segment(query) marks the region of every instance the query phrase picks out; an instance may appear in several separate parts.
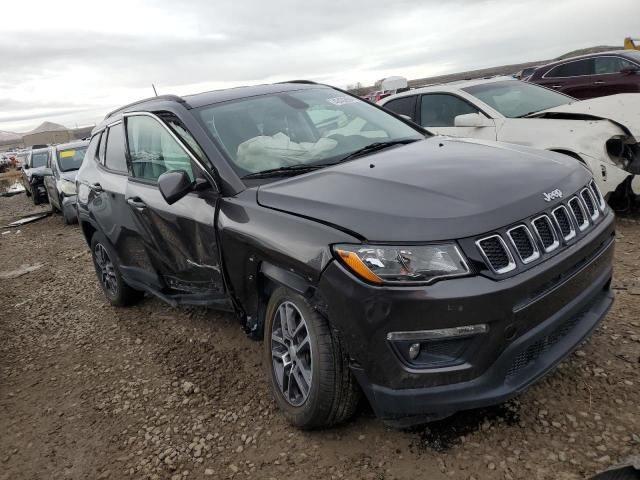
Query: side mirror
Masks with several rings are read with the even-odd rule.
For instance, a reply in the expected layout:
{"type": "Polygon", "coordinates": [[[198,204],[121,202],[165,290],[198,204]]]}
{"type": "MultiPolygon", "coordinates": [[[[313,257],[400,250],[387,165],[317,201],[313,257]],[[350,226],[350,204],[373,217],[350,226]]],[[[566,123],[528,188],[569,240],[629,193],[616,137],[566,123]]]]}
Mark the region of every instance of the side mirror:
{"type": "Polygon", "coordinates": [[[483,115],[479,113],[473,113],[469,114],[459,115],[454,118],[454,127],[482,127],[493,126],[492,122],[483,115]]]}
{"type": "Polygon", "coordinates": [[[626,67],[620,70],[620,73],[624,75],[629,75],[637,73],[640,71],[640,68],[631,66],[627,67],[626,67]]]}
{"type": "Polygon", "coordinates": [[[170,205],[172,205],[193,190],[193,183],[185,170],[174,170],[163,173],[158,179],[158,188],[165,201],[170,205]]]}
{"type": "Polygon", "coordinates": [[[51,169],[49,168],[44,168],[38,171],[34,171],[33,176],[34,177],[42,177],[53,176],[53,173],[51,169]]]}

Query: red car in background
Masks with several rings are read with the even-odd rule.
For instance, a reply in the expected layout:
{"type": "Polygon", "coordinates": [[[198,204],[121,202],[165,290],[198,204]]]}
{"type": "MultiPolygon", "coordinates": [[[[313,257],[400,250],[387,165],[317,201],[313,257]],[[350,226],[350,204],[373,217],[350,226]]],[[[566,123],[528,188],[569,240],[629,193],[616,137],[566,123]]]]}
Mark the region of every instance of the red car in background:
{"type": "Polygon", "coordinates": [[[596,53],[562,60],[540,67],[534,71],[532,75],[524,80],[555,90],[578,99],[586,99],[622,93],[640,93],[640,51],[621,50],[616,51],[596,53]]]}

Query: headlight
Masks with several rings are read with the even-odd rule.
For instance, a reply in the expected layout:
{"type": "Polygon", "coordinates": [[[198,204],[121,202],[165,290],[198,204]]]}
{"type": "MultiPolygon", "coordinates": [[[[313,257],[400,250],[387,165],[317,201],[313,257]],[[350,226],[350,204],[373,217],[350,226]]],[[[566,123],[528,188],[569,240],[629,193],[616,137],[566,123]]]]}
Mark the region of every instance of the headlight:
{"type": "Polygon", "coordinates": [[[451,277],[464,275],[470,272],[467,263],[456,245],[452,244],[436,245],[404,246],[362,245],[336,245],[332,248],[339,259],[353,272],[363,279],[375,284],[390,283],[425,283],[438,278],[451,277]]]}
{"type": "Polygon", "coordinates": [[[75,183],[68,180],[62,179],[60,182],[60,188],[61,190],[64,194],[69,196],[76,195],[77,191],[76,188],[75,183]]]}

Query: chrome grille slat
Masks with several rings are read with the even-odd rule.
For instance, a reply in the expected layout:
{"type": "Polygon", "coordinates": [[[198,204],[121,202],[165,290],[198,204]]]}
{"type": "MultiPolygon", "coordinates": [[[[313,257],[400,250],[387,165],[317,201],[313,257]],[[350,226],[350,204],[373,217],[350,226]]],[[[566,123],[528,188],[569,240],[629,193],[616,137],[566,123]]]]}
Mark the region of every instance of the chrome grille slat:
{"type": "Polygon", "coordinates": [[[576,237],[576,232],[572,221],[569,213],[567,209],[563,204],[552,211],[552,215],[557,225],[559,231],[562,237],[566,242],[576,237]]]}
{"type": "Polygon", "coordinates": [[[525,264],[531,263],[540,257],[540,253],[533,237],[527,226],[523,224],[524,225],[519,225],[507,231],[507,234],[511,242],[521,261],[525,264]]]}
{"type": "Polygon", "coordinates": [[[598,205],[601,211],[604,212],[606,208],[606,202],[595,182],[593,179],[589,184],[589,187],[591,190],[598,203],[598,205]]]}
{"type": "Polygon", "coordinates": [[[515,269],[516,265],[510,250],[500,235],[495,234],[488,236],[476,241],[476,245],[477,245],[488,266],[497,274],[502,274],[507,273],[515,269]]]}
{"type": "Polygon", "coordinates": [[[576,195],[570,199],[568,203],[574,220],[580,231],[584,231],[589,226],[589,222],[587,214],[580,200],[576,195]]]}
{"type": "Polygon", "coordinates": [[[559,247],[559,241],[552,222],[548,216],[545,214],[537,217],[532,220],[532,226],[544,251],[548,253],[553,251],[559,247]]]}
{"type": "Polygon", "coordinates": [[[582,201],[591,220],[595,221],[599,217],[600,213],[599,209],[596,205],[596,202],[589,188],[585,188],[581,190],[580,195],[582,201]]]}

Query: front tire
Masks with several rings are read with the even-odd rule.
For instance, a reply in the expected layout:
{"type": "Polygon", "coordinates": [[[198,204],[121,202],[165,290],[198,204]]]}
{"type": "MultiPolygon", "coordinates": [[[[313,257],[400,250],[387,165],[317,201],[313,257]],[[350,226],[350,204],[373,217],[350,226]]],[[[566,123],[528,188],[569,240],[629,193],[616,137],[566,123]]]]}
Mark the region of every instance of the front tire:
{"type": "Polygon", "coordinates": [[[127,285],[122,277],[116,257],[109,246],[104,236],[97,232],[93,236],[91,242],[91,249],[94,266],[101,287],[108,301],[114,306],[120,307],[132,305],[144,297],[144,292],[136,290],[127,285]]]}
{"type": "Polygon", "coordinates": [[[332,332],[326,319],[313,309],[304,297],[284,287],[280,287],[273,293],[267,306],[264,344],[265,350],[265,361],[270,385],[277,404],[287,418],[294,426],[304,429],[311,429],[331,426],[349,419],[354,413],[360,397],[360,391],[348,367],[348,359],[337,336],[332,332]]]}

